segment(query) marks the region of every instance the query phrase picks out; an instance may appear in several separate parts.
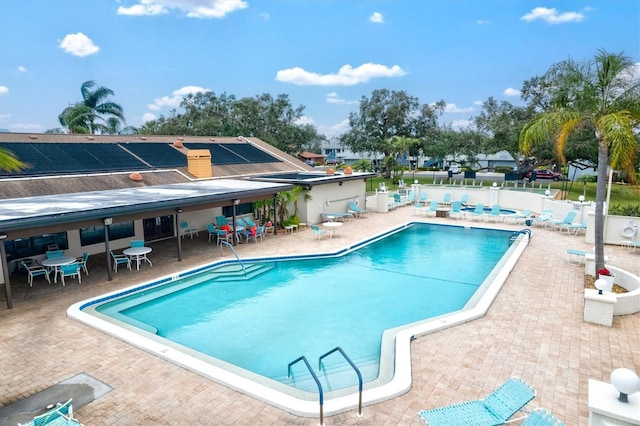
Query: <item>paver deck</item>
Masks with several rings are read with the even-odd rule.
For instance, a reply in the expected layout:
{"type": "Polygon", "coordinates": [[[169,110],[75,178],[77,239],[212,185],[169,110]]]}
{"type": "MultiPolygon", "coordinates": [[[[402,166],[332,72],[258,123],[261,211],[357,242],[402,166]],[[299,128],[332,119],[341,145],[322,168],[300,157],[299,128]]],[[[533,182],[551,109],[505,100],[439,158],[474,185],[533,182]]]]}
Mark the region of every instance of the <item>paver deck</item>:
{"type": "MultiPolygon", "coordinates": [[[[364,417],[358,418],[355,410],[324,418],[327,425],[420,425],[417,411],[484,396],[509,377],[518,376],[534,386],[538,394],[529,407],[545,407],[570,425],[587,425],[587,394],[588,378],[607,381],[613,368],[626,367],[640,373],[640,314],[614,318],[611,328],[583,322],[584,267],[568,266],[565,257],[566,248],[591,250],[582,237],[534,227],[532,241],[486,316],[472,322],[419,338],[412,342],[412,388],[404,396],[363,408],[364,417]]],[[[66,317],[66,309],[75,302],[168,274],[174,271],[220,259],[220,248],[207,241],[206,231],[196,238],[183,240],[183,262],[177,262],[175,240],[153,243],[153,268],[144,263],[139,271],[119,270],[112,281],[107,281],[104,255],[90,257],[88,264],[90,276],[83,276],[82,285],[71,279],[64,288],[36,278],[33,288],[27,287],[26,276],[12,275],[14,309],[7,310],[4,293],[0,300],[0,408],[83,372],[113,387],[112,391],[76,411],[75,416],[87,425],[113,425],[174,424],[207,425],[283,424],[318,425],[318,419],[299,417],[223,386],[66,317]]],[[[237,249],[240,256],[282,255],[335,250],[407,221],[461,224],[466,221],[438,218],[423,219],[411,215],[411,206],[383,214],[372,213],[346,223],[335,238],[318,240],[310,230],[265,237],[264,241],[241,245],[237,249]]],[[[613,264],[640,275],[640,252],[632,253],[621,247],[606,247],[613,264]]],[[[476,223],[471,225],[523,229],[522,225],[476,223]]]]}

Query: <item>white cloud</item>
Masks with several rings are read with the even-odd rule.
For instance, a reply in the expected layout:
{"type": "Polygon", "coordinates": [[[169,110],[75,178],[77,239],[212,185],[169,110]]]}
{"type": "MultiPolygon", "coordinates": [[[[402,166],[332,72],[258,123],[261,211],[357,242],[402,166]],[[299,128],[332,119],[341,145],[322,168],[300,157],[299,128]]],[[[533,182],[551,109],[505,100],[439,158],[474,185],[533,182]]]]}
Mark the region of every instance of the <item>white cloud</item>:
{"type": "Polygon", "coordinates": [[[478,101],[474,101],[473,104],[474,105],[478,106],[482,106],[484,103],[483,101],[477,100],[478,101]]]}
{"type": "Polygon", "coordinates": [[[530,12],[522,16],[520,19],[529,22],[537,20],[541,20],[550,24],[559,24],[571,22],[581,22],[586,16],[580,12],[570,12],[558,13],[557,9],[553,8],[537,7],[530,12]]]}
{"type": "Polygon", "coordinates": [[[210,91],[211,90],[196,86],[186,86],[172,92],[172,96],[165,96],[161,98],[156,98],[153,103],[148,105],[148,108],[153,111],[158,111],[162,109],[167,107],[171,108],[178,107],[185,96],[189,94],[193,94],[210,91]]]}
{"type": "Polygon", "coordinates": [[[454,120],[449,123],[453,129],[459,130],[466,129],[472,127],[473,123],[473,121],[468,119],[466,120],[454,120]]]}
{"type": "Polygon", "coordinates": [[[146,123],[146,122],[155,120],[156,119],[156,115],[151,113],[145,113],[142,117],[142,123],[146,123]]]}
{"type": "Polygon", "coordinates": [[[486,25],[490,24],[490,21],[488,20],[480,20],[476,21],[476,24],[481,25],[486,25]]]}
{"type": "Polygon", "coordinates": [[[40,131],[42,128],[42,126],[38,124],[28,123],[11,123],[13,124],[9,124],[10,130],[14,132],[40,131]]]}
{"type": "Polygon", "coordinates": [[[4,113],[6,114],[0,114],[0,123],[5,123],[11,118],[11,114],[4,113]]]}
{"type": "Polygon", "coordinates": [[[348,105],[357,104],[360,102],[358,101],[352,101],[344,99],[339,98],[338,94],[335,92],[333,92],[326,95],[326,102],[336,104],[348,105]]]}
{"type": "Polygon", "coordinates": [[[95,45],[91,39],[82,33],[80,31],[79,33],[66,35],[63,40],[59,43],[59,47],[63,49],[66,52],[76,56],[83,57],[96,53],[100,50],[98,46],[95,45]]]}
{"type": "Polygon", "coordinates": [[[302,116],[294,122],[297,125],[312,125],[315,123],[314,122],[313,118],[306,116],[302,116]]]}
{"type": "Polygon", "coordinates": [[[467,113],[474,112],[476,108],[470,107],[464,107],[466,108],[459,107],[455,104],[451,103],[447,103],[445,107],[445,108],[444,112],[451,113],[467,113]]]}
{"type": "Polygon", "coordinates": [[[4,95],[8,93],[9,93],[9,88],[5,86],[1,86],[0,84],[0,95],[4,95]]]}
{"type": "Polygon", "coordinates": [[[403,76],[408,73],[397,65],[390,67],[379,64],[365,63],[354,69],[351,65],[345,65],[341,67],[337,74],[327,74],[323,75],[307,71],[299,67],[292,68],[278,71],[276,75],[276,80],[283,82],[299,85],[318,85],[327,86],[334,85],[349,86],[367,82],[373,78],[386,77],[398,77],[403,76]]]}
{"type": "Polygon", "coordinates": [[[382,14],[378,12],[374,12],[369,18],[369,21],[373,23],[384,23],[384,18],[382,14]]]}
{"type": "Polygon", "coordinates": [[[337,124],[330,126],[323,126],[321,125],[317,126],[318,132],[324,135],[328,138],[336,137],[347,132],[350,128],[348,119],[346,119],[341,122],[337,124]]]}
{"type": "Polygon", "coordinates": [[[504,90],[503,94],[506,96],[510,97],[519,96],[521,95],[521,91],[517,89],[512,88],[508,88],[504,90]]]}
{"type": "Polygon", "coordinates": [[[18,72],[24,73],[28,73],[28,71],[26,67],[22,66],[18,66],[17,69],[18,72]]]}
{"type": "Polygon", "coordinates": [[[222,18],[236,11],[248,7],[248,3],[243,0],[138,0],[140,2],[129,7],[121,6],[117,9],[117,13],[121,15],[138,16],[153,16],[168,13],[174,10],[184,13],[187,17],[194,18],[222,18]]]}

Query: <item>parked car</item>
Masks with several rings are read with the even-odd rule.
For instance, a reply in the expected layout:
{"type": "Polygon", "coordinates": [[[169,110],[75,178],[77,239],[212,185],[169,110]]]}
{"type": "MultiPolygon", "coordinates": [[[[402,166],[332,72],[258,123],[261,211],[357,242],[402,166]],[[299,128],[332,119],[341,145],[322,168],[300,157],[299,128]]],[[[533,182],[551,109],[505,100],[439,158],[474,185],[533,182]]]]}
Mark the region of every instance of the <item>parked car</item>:
{"type": "Polygon", "coordinates": [[[313,167],[314,167],[318,164],[314,161],[309,159],[304,161],[306,162],[305,163],[310,166],[313,167]]]}
{"type": "MultiPolygon", "coordinates": [[[[564,180],[564,176],[560,173],[557,173],[550,170],[544,169],[536,169],[538,170],[534,170],[536,174],[536,179],[551,179],[554,181],[564,180]]],[[[531,173],[531,171],[526,174],[526,178],[530,180],[531,180],[532,171],[531,173]]]]}
{"type": "Polygon", "coordinates": [[[450,172],[453,174],[458,174],[462,172],[462,168],[460,164],[454,163],[452,163],[449,168],[449,172],[450,172]]]}

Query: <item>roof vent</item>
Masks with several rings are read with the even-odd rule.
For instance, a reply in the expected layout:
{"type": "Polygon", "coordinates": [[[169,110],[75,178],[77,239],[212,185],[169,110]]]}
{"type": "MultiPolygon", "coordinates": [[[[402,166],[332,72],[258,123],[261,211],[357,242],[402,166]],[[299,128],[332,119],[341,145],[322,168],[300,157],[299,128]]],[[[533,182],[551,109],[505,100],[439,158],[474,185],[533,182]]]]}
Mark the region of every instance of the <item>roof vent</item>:
{"type": "Polygon", "coordinates": [[[134,181],[143,181],[143,179],[142,175],[138,172],[134,172],[129,175],[129,178],[134,181]]]}
{"type": "Polygon", "coordinates": [[[182,141],[181,138],[179,138],[175,140],[174,141],[172,144],[174,147],[179,148],[183,148],[184,146],[182,141]]]}
{"type": "Polygon", "coordinates": [[[139,137],[139,139],[143,140],[143,141],[147,139],[146,137],[139,137]]]}
{"type": "Polygon", "coordinates": [[[87,136],[87,139],[90,140],[95,140],[95,137],[91,136],[87,136]]]}
{"type": "Polygon", "coordinates": [[[29,135],[29,137],[28,135],[29,139],[38,139],[38,137],[34,135],[29,135]]]}

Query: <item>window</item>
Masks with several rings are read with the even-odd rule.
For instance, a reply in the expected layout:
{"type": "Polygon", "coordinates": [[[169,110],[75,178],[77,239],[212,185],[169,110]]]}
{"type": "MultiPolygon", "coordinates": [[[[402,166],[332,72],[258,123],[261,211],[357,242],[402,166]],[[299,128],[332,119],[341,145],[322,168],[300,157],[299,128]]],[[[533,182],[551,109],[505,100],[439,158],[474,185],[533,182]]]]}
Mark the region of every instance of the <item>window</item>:
{"type": "Polygon", "coordinates": [[[57,244],[60,249],[64,250],[68,249],[67,232],[60,232],[62,233],[46,234],[38,236],[7,241],[4,242],[8,260],[18,259],[33,256],[44,254],[46,252],[49,245],[57,244]]]}
{"type": "MultiPolygon", "coordinates": [[[[105,243],[104,234],[104,226],[95,226],[97,227],[84,228],[80,229],[80,237],[81,245],[84,246],[101,243],[105,243]]],[[[134,222],[126,222],[124,223],[119,223],[110,225],[110,235],[109,237],[111,241],[121,239],[133,237],[135,235],[134,230],[134,222]]]]}
{"type": "MultiPolygon", "coordinates": [[[[236,208],[236,216],[251,214],[253,213],[253,203],[244,203],[235,206],[236,208]]],[[[222,214],[226,217],[233,217],[233,206],[226,206],[222,208],[222,214]]]]}

